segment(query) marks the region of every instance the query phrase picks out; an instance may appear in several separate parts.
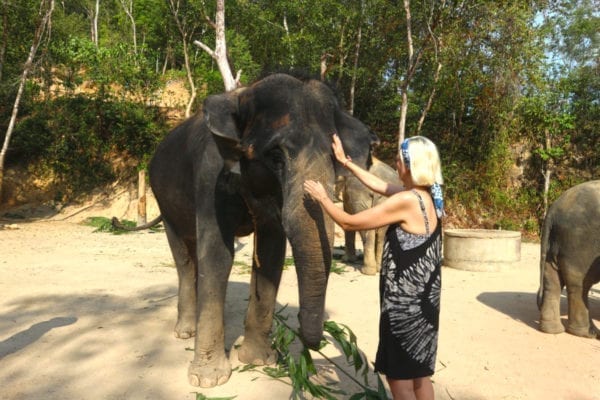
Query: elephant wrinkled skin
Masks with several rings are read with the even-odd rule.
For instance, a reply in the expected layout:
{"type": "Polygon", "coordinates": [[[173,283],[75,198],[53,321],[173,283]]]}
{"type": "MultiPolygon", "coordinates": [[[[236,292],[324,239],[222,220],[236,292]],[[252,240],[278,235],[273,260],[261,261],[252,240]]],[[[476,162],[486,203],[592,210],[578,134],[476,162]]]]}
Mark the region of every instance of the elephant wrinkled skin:
{"type": "Polygon", "coordinates": [[[540,288],[538,292],[538,306],[541,312],[540,321],[540,330],[547,333],[562,333],[565,329],[560,320],[560,297],[563,287],[567,287],[568,313],[567,331],[578,336],[594,338],[600,338],[600,334],[590,317],[588,297],[591,287],[600,280],[600,180],[582,183],[567,190],[550,206],[542,228],[540,264],[541,274],[540,288]]]}
{"type": "Polygon", "coordinates": [[[260,365],[275,362],[275,357],[269,338],[277,293],[283,266],[287,239],[291,243],[298,279],[300,332],[306,345],[316,349],[322,337],[324,305],[333,244],[333,221],[323,214],[319,205],[305,197],[302,185],[305,179],[319,180],[332,192],[336,171],[344,173],[331,156],[331,135],[337,132],[354,161],[367,168],[370,164],[370,147],[377,139],[365,125],[342,110],[330,89],[320,81],[299,79],[283,74],[276,74],[267,77],[246,88],[207,97],[203,109],[176,127],[158,147],[149,167],[150,183],[158,203],[179,278],[178,317],[174,334],[181,339],[195,336],[195,352],[188,375],[191,385],[206,387],[222,384],[229,379],[231,367],[225,353],[224,336],[224,307],[227,284],[234,257],[234,237],[255,233],[255,242],[249,301],[245,322],[244,340],[238,350],[240,361],[260,365]]]}

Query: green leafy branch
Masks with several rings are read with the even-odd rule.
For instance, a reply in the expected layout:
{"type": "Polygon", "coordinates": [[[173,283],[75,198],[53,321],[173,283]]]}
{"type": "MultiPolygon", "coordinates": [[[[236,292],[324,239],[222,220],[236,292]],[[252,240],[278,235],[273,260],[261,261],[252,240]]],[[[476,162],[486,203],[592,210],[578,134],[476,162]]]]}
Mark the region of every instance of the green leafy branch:
{"type": "MultiPolygon", "coordinates": [[[[316,399],[336,400],[335,394],[345,394],[343,391],[313,382],[310,377],[318,374],[310,351],[305,345],[297,358],[290,353],[290,347],[296,340],[300,340],[300,334],[286,323],[288,317],[281,314],[285,307],[275,314],[275,325],[273,337],[273,346],[279,355],[276,367],[262,367],[262,372],[275,379],[289,377],[291,381],[293,399],[300,399],[301,393],[308,393],[316,399]]],[[[368,363],[357,345],[357,337],[348,326],[331,321],[326,321],[323,328],[340,347],[349,365],[354,367],[354,376],[337,363],[320,351],[331,342],[326,339],[322,340],[319,349],[315,351],[361,388],[361,391],[351,396],[349,400],[388,400],[387,395],[381,378],[377,375],[378,386],[377,390],[370,388],[368,380],[369,369],[368,363]],[[362,377],[362,382],[355,377],[356,376],[362,377]]],[[[245,366],[241,371],[253,370],[255,366],[245,366]]]]}
{"type": "MultiPolygon", "coordinates": [[[[94,232],[100,232],[111,233],[116,235],[125,234],[131,233],[133,231],[129,231],[115,227],[112,223],[110,218],[94,216],[86,219],[84,222],[85,225],[95,227],[94,232]]],[[[121,224],[128,227],[133,228],[137,227],[135,221],[125,220],[120,220],[121,224]]],[[[161,225],[150,227],[149,230],[156,232],[161,231],[161,225]]]]}

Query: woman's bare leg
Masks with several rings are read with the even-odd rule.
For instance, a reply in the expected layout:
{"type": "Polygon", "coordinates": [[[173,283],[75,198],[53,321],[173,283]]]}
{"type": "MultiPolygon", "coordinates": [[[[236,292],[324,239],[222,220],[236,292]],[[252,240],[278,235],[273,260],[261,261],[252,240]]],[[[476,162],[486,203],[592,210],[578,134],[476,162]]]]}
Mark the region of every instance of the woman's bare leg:
{"type": "Polygon", "coordinates": [[[434,400],[434,394],[433,385],[429,376],[421,378],[414,379],[414,388],[417,400],[434,400]]]}
{"type": "Polygon", "coordinates": [[[393,400],[434,400],[434,395],[433,386],[429,377],[422,378],[410,379],[405,380],[393,379],[387,379],[388,384],[392,393],[393,400]]]}

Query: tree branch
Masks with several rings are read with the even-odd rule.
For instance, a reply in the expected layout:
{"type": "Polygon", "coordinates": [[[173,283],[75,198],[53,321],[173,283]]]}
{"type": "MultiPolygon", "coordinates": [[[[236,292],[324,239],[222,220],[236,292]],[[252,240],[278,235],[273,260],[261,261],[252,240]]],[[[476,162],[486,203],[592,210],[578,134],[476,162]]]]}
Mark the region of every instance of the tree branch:
{"type": "Polygon", "coordinates": [[[208,46],[202,42],[198,40],[194,40],[193,43],[194,44],[202,49],[210,55],[213,59],[217,60],[216,53],[208,46]]]}

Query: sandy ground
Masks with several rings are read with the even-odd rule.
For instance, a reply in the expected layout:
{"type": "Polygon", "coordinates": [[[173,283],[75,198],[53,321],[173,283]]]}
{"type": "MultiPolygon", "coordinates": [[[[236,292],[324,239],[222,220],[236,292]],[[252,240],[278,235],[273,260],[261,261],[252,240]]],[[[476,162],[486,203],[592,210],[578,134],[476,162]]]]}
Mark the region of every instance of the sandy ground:
{"type": "MultiPolygon", "coordinates": [[[[114,208],[92,207],[80,213],[68,211],[31,222],[19,221],[12,228],[0,230],[0,399],[194,399],[197,392],[211,398],[234,397],[240,399],[288,399],[292,390],[287,382],[274,380],[258,372],[234,371],[227,384],[211,389],[200,389],[187,384],[187,367],[192,358],[193,339],[180,340],[173,337],[177,297],[177,278],[164,233],[144,232],[122,235],[93,232],[94,228],[79,223],[86,216],[121,216],[114,208]]],[[[600,340],[577,338],[569,334],[549,335],[537,331],[538,313],[535,300],[538,283],[539,245],[522,243],[521,262],[500,272],[470,272],[444,267],[440,340],[434,384],[437,399],[545,399],[600,400],[600,340]]],[[[377,344],[378,308],[378,276],[363,276],[350,264],[343,273],[330,275],[326,309],[328,319],[348,325],[358,337],[358,344],[369,360],[373,361],[377,344]]],[[[236,265],[230,279],[226,309],[226,347],[230,347],[241,334],[250,278],[244,266],[252,252],[251,239],[244,239],[236,255],[236,265]]],[[[277,301],[279,307],[286,305],[291,324],[295,324],[298,302],[295,272],[292,266],[285,271],[277,301]]],[[[344,400],[359,391],[358,387],[324,360],[315,355],[323,376],[348,394],[338,397],[344,400]]],[[[600,325],[600,287],[592,289],[590,305],[596,325],[600,325]]],[[[327,350],[330,357],[351,371],[336,348],[332,346],[327,350]]],[[[563,298],[563,318],[566,318],[566,302],[563,298]]],[[[342,244],[342,234],[338,231],[337,240],[342,244]]],[[[369,383],[375,387],[373,375],[369,383]]]]}

